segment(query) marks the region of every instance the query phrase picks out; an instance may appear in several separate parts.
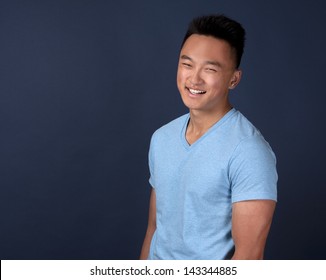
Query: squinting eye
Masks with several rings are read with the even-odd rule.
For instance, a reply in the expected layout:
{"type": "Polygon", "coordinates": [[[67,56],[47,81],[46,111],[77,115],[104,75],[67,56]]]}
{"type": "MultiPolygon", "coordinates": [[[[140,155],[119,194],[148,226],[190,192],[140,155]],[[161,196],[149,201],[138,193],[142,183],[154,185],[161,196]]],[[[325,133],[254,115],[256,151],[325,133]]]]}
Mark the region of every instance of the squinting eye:
{"type": "Polygon", "coordinates": [[[205,69],[210,72],[217,72],[217,70],[215,69],[209,68],[205,69]]]}
{"type": "Polygon", "coordinates": [[[192,67],[191,66],[190,64],[186,63],[182,63],[182,65],[188,68],[192,67]]]}

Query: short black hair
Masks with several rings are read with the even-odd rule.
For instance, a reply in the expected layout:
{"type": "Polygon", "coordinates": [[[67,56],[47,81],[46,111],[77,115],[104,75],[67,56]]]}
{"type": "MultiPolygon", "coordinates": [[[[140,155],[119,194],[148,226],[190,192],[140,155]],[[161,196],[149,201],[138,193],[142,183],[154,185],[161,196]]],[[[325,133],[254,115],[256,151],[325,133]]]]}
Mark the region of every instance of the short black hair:
{"type": "Polygon", "coordinates": [[[236,67],[238,68],[240,64],[244,49],[245,39],[245,30],[241,24],[221,14],[204,16],[195,18],[190,22],[189,26],[182,43],[181,48],[182,48],[185,42],[190,36],[194,34],[210,36],[227,41],[230,45],[235,51],[236,59],[236,67]]]}

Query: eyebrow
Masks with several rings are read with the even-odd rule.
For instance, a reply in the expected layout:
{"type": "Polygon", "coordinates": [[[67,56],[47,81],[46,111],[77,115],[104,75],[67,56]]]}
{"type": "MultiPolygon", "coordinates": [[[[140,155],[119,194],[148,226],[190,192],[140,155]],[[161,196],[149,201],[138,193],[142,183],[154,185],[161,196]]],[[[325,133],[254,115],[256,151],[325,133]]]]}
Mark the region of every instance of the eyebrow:
{"type": "MultiPolygon", "coordinates": [[[[205,61],[205,64],[211,65],[219,67],[223,66],[220,64],[222,63],[220,63],[216,61],[212,61],[208,60],[209,61],[205,61]]],[[[180,58],[181,59],[189,60],[193,62],[193,59],[190,57],[186,55],[181,55],[180,58]]]]}

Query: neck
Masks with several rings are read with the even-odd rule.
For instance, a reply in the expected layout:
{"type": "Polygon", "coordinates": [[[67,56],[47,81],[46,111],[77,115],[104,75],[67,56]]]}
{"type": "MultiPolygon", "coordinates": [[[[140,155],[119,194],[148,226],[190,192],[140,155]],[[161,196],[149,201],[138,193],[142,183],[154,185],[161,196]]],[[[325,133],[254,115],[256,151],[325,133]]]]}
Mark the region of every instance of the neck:
{"type": "Polygon", "coordinates": [[[192,144],[204,134],[205,134],[207,130],[211,127],[217,122],[228,112],[232,109],[232,105],[228,104],[223,109],[213,113],[211,112],[206,112],[194,110],[190,110],[190,118],[186,133],[186,137],[189,144],[192,144]]]}
{"type": "Polygon", "coordinates": [[[217,112],[211,113],[213,112],[205,112],[193,110],[190,110],[190,118],[189,125],[188,127],[192,129],[194,132],[198,132],[198,133],[202,132],[204,133],[212,126],[217,122],[228,112],[232,109],[232,108],[231,104],[227,104],[225,107],[217,112]]]}

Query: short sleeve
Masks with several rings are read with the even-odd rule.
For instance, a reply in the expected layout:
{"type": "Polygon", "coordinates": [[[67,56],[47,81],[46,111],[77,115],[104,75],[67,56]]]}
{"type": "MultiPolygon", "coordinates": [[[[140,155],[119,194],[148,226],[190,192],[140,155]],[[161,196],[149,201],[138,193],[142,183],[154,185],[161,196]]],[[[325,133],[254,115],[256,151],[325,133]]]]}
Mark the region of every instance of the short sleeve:
{"type": "Polygon", "coordinates": [[[278,177],[276,167],[276,158],[271,148],[261,135],[255,135],[241,141],[234,151],[229,164],[229,177],[231,184],[231,191],[232,203],[247,200],[259,200],[264,199],[277,201],[277,181],[278,177]]]}

